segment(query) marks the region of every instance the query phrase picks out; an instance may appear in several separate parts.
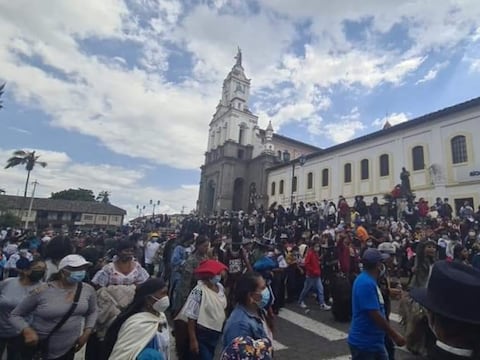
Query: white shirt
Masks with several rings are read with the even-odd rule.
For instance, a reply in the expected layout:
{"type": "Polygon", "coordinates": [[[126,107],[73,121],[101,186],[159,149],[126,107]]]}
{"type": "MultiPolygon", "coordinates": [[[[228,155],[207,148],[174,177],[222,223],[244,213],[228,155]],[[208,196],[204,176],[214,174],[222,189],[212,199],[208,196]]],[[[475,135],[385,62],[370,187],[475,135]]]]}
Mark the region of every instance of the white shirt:
{"type": "Polygon", "coordinates": [[[148,241],[145,247],[145,263],[148,264],[153,264],[154,260],[156,254],[158,249],[159,249],[160,245],[157,241],[148,241]]]}

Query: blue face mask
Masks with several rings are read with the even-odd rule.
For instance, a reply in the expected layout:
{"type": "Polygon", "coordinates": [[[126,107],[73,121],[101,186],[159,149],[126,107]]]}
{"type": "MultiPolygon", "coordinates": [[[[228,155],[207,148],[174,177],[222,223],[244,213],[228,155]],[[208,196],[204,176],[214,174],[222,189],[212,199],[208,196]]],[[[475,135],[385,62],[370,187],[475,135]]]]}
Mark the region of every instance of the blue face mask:
{"type": "Polygon", "coordinates": [[[217,275],[215,276],[209,280],[213,285],[217,285],[221,280],[221,275],[217,275]]]}
{"type": "Polygon", "coordinates": [[[70,274],[67,279],[68,282],[74,284],[79,283],[83,281],[86,275],[86,271],[84,270],[80,270],[82,271],[71,271],[70,274]]]}
{"type": "Polygon", "coordinates": [[[270,301],[270,292],[268,288],[266,288],[262,291],[261,295],[262,297],[259,303],[258,304],[259,307],[262,308],[262,309],[266,307],[270,301]]]}

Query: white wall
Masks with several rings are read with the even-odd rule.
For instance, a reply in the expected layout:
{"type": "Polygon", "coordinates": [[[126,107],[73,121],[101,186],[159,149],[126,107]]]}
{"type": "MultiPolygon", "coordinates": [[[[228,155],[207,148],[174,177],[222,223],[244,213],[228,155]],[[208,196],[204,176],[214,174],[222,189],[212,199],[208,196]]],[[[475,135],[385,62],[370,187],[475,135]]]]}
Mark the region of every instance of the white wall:
{"type": "MultiPolygon", "coordinates": [[[[413,127],[407,130],[392,133],[336,150],[327,153],[308,160],[303,167],[297,166],[296,171],[298,178],[298,190],[295,200],[312,201],[319,201],[325,198],[336,200],[341,195],[345,196],[351,205],[354,195],[364,195],[368,200],[375,196],[382,198],[384,193],[391,191],[395,185],[400,183],[400,173],[404,165],[411,174],[410,181],[413,189],[418,197],[425,197],[433,202],[437,196],[450,198],[452,204],[454,198],[472,197],[476,206],[480,200],[479,192],[480,176],[471,176],[470,171],[480,171],[480,141],[474,141],[474,136],[480,132],[480,107],[430,121],[426,124],[413,127]],[[467,139],[468,162],[461,164],[452,164],[450,140],[457,135],[464,135],[467,139]],[[418,145],[424,146],[425,169],[413,172],[412,148],[418,145]],[[389,154],[389,176],[380,177],[379,159],[382,154],[389,154]],[[369,181],[360,181],[360,163],[362,159],[369,159],[369,181]],[[344,184],[344,164],[348,162],[352,163],[352,183],[344,184]],[[329,187],[321,187],[321,173],[323,168],[329,168],[329,187]],[[307,192],[306,176],[309,172],[314,173],[314,189],[307,192]],[[440,172],[434,177],[429,168],[433,163],[440,172]]],[[[285,205],[290,203],[292,167],[288,165],[269,172],[269,183],[268,194],[271,195],[271,182],[276,181],[276,195],[269,198],[270,203],[276,201],[285,205]],[[285,182],[285,192],[283,196],[279,194],[279,182],[282,178],[285,182]]]]}

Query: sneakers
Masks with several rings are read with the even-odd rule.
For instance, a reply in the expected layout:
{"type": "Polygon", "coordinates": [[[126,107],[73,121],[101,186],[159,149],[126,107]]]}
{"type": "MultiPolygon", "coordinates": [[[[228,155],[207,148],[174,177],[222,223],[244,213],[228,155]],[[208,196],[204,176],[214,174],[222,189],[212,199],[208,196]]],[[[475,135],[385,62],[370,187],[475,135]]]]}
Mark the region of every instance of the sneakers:
{"type": "Polygon", "coordinates": [[[321,304],[320,306],[320,310],[321,309],[325,311],[327,311],[331,310],[331,306],[330,306],[326,304],[321,304]]]}
{"type": "Polygon", "coordinates": [[[307,307],[307,305],[303,302],[302,301],[299,305],[301,308],[306,309],[307,307]]]}

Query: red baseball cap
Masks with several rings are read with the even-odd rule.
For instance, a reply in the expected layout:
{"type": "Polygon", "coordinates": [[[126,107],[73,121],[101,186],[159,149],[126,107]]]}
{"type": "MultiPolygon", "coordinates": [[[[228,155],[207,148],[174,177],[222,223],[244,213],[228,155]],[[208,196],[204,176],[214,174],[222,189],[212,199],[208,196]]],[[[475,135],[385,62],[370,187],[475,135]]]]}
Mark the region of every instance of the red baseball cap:
{"type": "Polygon", "coordinates": [[[201,262],[199,266],[195,269],[195,274],[197,275],[208,276],[212,276],[219,275],[222,271],[226,271],[227,267],[222,263],[218,261],[214,260],[206,260],[202,262],[201,262]]]}

